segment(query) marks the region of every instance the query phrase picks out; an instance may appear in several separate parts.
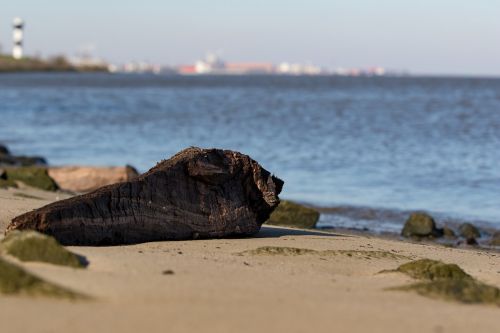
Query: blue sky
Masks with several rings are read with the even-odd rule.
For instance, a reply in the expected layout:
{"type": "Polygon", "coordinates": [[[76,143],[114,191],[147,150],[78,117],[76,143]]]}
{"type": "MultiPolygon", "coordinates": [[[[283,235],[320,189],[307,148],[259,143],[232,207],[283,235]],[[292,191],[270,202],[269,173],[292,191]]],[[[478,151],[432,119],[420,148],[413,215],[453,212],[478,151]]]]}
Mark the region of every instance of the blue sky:
{"type": "Polygon", "coordinates": [[[500,75],[500,0],[421,0],[417,1],[401,0],[302,0],[253,0],[249,1],[197,0],[168,1],[154,0],[131,1],[125,0],[88,0],[84,1],[60,0],[4,0],[0,6],[0,41],[4,51],[10,50],[10,24],[13,16],[21,16],[27,21],[26,34],[26,51],[32,54],[39,53],[43,55],[64,54],[73,55],[82,47],[93,46],[95,54],[114,62],[133,60],[144,60],[167,64],[189,63],[201,57],[208,51],[218,51],[225,59],[236,61],[309,62],[330,67],[364,67],[378,65],[394,69],[406,69],[418,74],[443,74],[500,75]]]}

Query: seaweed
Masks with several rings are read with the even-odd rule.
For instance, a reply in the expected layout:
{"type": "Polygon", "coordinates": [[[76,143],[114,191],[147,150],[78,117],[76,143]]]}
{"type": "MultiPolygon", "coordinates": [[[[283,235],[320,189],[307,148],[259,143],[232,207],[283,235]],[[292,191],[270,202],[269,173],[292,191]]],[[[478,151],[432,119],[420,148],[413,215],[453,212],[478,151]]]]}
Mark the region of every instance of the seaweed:
{"type": "Polygon", "coordinates": [[[309,249],[289,247],[265,246],[251,250],[242,252],[239,254],[262,255],[271,255],[294,256],[306,255],[331,256],[344,256],[358,258],[369,259],[373,258],[378,259],[408,259],[408,257],[390,252],[384,251],[351,250],[328,250],[320,251],[309,249]]]}

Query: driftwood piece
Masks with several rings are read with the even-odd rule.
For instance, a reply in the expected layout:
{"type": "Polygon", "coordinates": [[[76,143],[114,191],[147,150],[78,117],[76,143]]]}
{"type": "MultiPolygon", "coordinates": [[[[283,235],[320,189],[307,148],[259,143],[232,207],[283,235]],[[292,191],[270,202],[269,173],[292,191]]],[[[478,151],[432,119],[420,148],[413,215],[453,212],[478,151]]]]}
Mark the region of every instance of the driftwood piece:
{"type": "Polygon", "coordinates": [[[279,203],[278,197],[284,182],[273,176],[248,156],[228,150],[189,148],[177,154],[168,160],[163,161],[146,173],[132,180],[103,187],[91,193],[56,202],[13,219],[6,232],[18,229],[32,229],[53,236],[64,245],[102,245],[125,244],[153,241],[221,237],[233,235],[250,235],[258,232],[262,223],[266,221],[273,210],[279,203]]]}

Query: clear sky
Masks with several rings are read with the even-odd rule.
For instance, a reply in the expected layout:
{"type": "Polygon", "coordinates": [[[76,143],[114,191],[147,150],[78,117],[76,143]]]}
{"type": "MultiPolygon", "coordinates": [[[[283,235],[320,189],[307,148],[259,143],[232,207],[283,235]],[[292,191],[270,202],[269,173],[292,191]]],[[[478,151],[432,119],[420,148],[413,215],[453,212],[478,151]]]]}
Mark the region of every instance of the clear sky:
{"type": "Polygon", "coordinates": [[[377,65],[395,69],[406,69],[418,74],[443,74],[500,75],[500,0],[252,0],[135,0],[2,0],[0,6],[0,41],[5,52],[11,48],[11,21],[14,16],[21,16],[27,21],[25,45],[27,53],[47,55],[61,54],[74,55],[78,49],[92,47],[94,54],[113,62],[125,62],[131,60],[143,60],[166,64],[178,64],[189,63],[201,57],[208,51],[217,51],[228,61],[308,62],[329,67],[365,67],[377,65]]]}

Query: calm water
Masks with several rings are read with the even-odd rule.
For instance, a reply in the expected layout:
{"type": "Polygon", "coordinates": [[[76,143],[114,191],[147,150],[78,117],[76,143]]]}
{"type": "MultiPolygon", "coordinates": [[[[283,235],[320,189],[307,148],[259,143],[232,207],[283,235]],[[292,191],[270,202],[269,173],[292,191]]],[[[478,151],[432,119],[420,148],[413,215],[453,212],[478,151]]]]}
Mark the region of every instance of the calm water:
{"type": "MultiPolygon", "coordinates": [[[[478,220],[500,228],[500,80],[488,79],[429,78],[223,77],[176,77],[82,74],[18,74],[0,76],[0,141],[8,144],[15,153],[45,155],[51,164],[132,164],[143,172],[186,146],[222,147],[247,153],[285,181],[283,197],[323,206],[346,205],[356,212],[359,207],[381,209],[386,207],[390,211],[424,209],[443,217],[478,220]]],[[[402,221],[391,214],[373,219],[325,214],[321,224],[399,230],[402,221]]]]}

